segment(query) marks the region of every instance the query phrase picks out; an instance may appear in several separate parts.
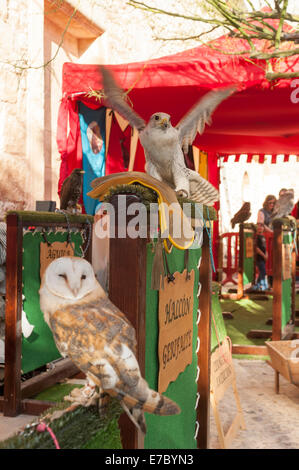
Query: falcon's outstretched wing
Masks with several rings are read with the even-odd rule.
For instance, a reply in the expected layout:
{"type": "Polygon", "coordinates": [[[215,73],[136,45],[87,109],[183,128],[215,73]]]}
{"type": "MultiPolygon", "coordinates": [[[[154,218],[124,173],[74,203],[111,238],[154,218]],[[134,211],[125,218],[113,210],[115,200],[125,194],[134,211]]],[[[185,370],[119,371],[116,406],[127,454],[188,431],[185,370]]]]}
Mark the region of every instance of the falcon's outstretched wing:
{"type": "Polygon", "coordinates": [[[143,130],[146,126],[146,122],[126,103],[123,92],[117,84],[113,76],[109,70],[105,66],[100,66],[100,69],[102,76],[104,92],[106,96],[108,102],[112,109],[116,111],[124,118],[129,122],[131,126],[136,128],[139,131],[143,130]]]}
{"type": "Polygon", "coordinates": [[[192,145],[196,135],[197,131],[202,135],[206,124],[210,124],[212,114],[216,108],[220,103],[234,92],[236,91],[236,87],[228,87],[223,89],[210,91],[200,100],[189,111],[181,120],[176,127],[178,129],[180,142],[184,152],[187,154],[189,145],[192,145]]]}

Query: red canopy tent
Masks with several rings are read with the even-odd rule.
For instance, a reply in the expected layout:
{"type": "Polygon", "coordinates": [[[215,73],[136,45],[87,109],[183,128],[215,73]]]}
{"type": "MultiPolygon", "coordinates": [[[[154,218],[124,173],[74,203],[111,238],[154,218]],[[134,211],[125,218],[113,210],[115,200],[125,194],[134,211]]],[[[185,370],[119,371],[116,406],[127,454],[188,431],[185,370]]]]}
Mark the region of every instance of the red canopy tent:
{"type": "MultiPolygon", "coordinates": [[[[237,84],[240,91],[221,104],[214,113],[212,125],[207,126],[203,135],[197,135],[194,145],[209,153],[210,168],[215,162],[215,154],[297,154],[299,146],[299,122],[298,117],[299,105],[291,101],[291,94],[297,91],[290,86],[297,84],[288,79],[270,82],[265,79],[266,62],[262,60],[249,60],[247,55],[231,55],[230,51],[241,52],[249,48],[246,41],[225,36],[210,44],[213,48],[206,46],[201,46],[178,54],[141,63],[133,63],[110,66],[117,80],[125,90],[133,87],[129,94],[134,109],[146,119],[156,111],[168,112],[172,117],[172,122],[174,126],[194,103],[198,99],[210,89],[237,84]]],[[[99,90],[102,86],[98,66],[65,63],[63,69],[62,99],[59,116],[57,141],[62,160],[61,181],[65,178],[73,168],[80,165],[80,136],[77,113],[78,100],[93,108],[106,104],[86,95],[92,90],[99,90]],[[67,137],[67,129],[68,115],[70,124],[70,132],[67,137]]],[[[125,170],[119,155],[119,143],[115,146],[111,138],[106,163],[106,174],[125,170]]],[[[288,58],[271,60],[273,70],[283,72],[299,72],[299,56],[293,56],[288,58]]],[[[140,144],[137,149],[134,170],[144,171],[144,156],[140,144]]],[[[265,41],[256,41],[257,50],[265,49],[265,41]]]]}
{"type": "MultiPolygon", "coordinates": [[[[206,126],[203,136],[197,135],[194,145],[208,153],[208,178],[214,185],[218,186],[217,156],[221,155],[238,154],[259,154],[263,162],[263,154],[298,154],[299,144],[299,105],[290,98],[295,91],[294,84],[299,88],[299,82],[283,79],[271,83],[265,78],[266,62],[262,60],[250,60],[245,52],[249,47],[245,40],[224,36],[206,46],[201,46],[184,52],[150,61],[109,66],[121,87],[126,90],[131,89],[129,96],[134,109],[146,120],[155,112],[160,111],[169,113],[172,117],[172,124],[175,125],[197,100],[211,89],[237,84],[239,91],[225,101],[216,109],[211,126],[206,126]]],[[[90,90],[101,90],[102,84],[98,66],[65,63],[63,69],[62,98],[58,121],[57,141],[62,160],[59,186],[72,169],[82,165],[82,154],[78,113],[78,101],[94,109],[106,105],[92,97],[88,97],[90,90]]],[[[126,171],[121,153],[120,140],[124,134],[116,121],[112,125],[108,151],[106,158],[106,174],[117,172],[126,171]]],[[[270,60],[274,72],[299,72],[299,55],[287,58],[270,60]]],[[[138,143],[134,167],[135,171],[144,171],[144,154],[140,143],[138,143]]],[[[264,41],[255,40],[255,45],[258,51],[267,50],[268,44],[264,41]]],[[[131,135],[129,127],[124,135],[131,135]]]]}

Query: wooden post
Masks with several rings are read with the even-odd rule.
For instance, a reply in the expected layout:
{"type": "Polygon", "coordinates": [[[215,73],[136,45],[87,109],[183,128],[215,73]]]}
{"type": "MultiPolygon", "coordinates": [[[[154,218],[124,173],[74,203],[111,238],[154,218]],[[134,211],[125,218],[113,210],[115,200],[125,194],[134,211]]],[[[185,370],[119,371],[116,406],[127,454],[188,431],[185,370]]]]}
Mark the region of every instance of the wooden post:
{"type": "Polygon", "coordinates": [[[291,318],[294,325],[295,325],[296,321],[296,252],[294,247],[292,247],[292,271],[291,269],[292,275],[292,288],[291,313],[291,318]]]}
{"type": "Polygon", "coordinates": [[[281,340],[282,301],[282,246],[283,238],[282,229],[281,225],[276,224],[274,227],[273,246],[273,311],[272,334],[272,340],[274,341],[281,340]]]}
{"type": "Polygon", "coordinates": [[[244,287],[243,279],[244,265],[244,224],[240,222],[239,227],[239,250],[238,271],[238,278],[237,297],[238,299],[243,297],[244,287]]]}
{"type": "Polygon", "coordinates": [[[200,347],[198,353],[198,365],[200,369],[200,373],[198,385],[198,392],[200,396],[199,404],[197,412],[197,420],[200,424],[200,426],[197,440],[198,444],[198,448],[203,449],[209,448],[210,421],[210,369],[211,347],[211,303],[212,281],[212,276],[208,235],[205,230],[203,234],[202,258],[200,266],[199,281],[201,284],[201,290],[199,298],[199,309],[201,313],[200,320],[198,326],[198,334],[200,341],[200,347]]]}
{"type": "MultiPolygon", "coordinates": [[[[110,239],[109,262],[109,299],[123,312],[124,312],[136,330],[137,344],[137,358],[140,368],[143,377],[145,374],[145,318],[146,302],[145,298],[146,288],[146,250],[147,238],[131,238],[126,235],[125,238],[118,238],[121,229],[126,231],[129,217],[126,218],[125,226],[118,225],[119,215],[119,211],[117,201],[117,196],[113,196],[109,202],[115,207],[115,237],[110,239]]],[[[122,414],[119,422],[120,426],[122,443],[124,449],[139,449],[144,447],[143,437],[136,427],[131,421],[126,414],[122,414]]],[[[125,199],[127,206],[132,202],[137,202],[141,199],[131,195],[125,199]]]]}
{"type": "Polygon", "coordinates": [[[22,344],[21,329],[22,301],[22,227],[17,215],[12,214],[7,216],[7,247],[6,270],[6,306],[5,347],[5,373],[4,396],[4,402],[3,411],[5,416],[15,416],[19,414],[21,409],[21,342],[22,344]]]}

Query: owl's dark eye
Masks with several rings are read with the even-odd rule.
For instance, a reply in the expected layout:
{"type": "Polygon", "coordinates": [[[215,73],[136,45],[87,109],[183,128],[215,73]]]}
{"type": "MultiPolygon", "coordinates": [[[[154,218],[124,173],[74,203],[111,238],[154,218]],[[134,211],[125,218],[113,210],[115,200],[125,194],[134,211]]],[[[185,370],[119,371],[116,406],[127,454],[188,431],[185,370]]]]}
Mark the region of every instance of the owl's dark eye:
{"type": "Polygon", "coordinates": [[[157,115],[155,115],[154,118],[155,120],[159,120],[159,116],[157,115]]]}
{"type": "Polygon", "coordinates": [[[67,278],[66,274],[60,274],[58,275],[66,280],[67,278]]]}
{"type": "Polygon", "coordinates": [[[86,275],[84,273],[81,277],[81,280],[85,280],[86,279],[86,275]]]}

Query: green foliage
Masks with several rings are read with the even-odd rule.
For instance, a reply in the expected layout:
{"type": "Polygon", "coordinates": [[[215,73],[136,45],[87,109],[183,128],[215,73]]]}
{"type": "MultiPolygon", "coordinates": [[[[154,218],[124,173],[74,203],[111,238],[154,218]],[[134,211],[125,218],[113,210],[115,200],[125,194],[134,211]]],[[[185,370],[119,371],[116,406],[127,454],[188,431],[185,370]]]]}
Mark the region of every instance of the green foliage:
{"type": "MultiPolygon", "coordinates": [[[[70,402],[64,401],[59,401],[56,405],[49,409],[33,422],[36,423],[43,421],[50,426],[57,439],[61,449],[122,449],[118,422],[122,409],[117,400],[111,399],[105,414],[100,415],[97,407],[87,407],[80,406],[74,410],[66,413],[60,417],[50,422],[49,415],[51,415],[56,411],[64,410],[70,406],[70,402]]],[[[4,441],[0,442],[0,449],[54,449],[55,445],[48,431],[40,432],[36,431],[36,425],[32,426],[29,425],[20,433],[4,441]]],[[[35,398],[45,400],[60,400],[74,388],[74,385],[66,384],[61,384],[53,387],[41,393],[35,398]]]]}

